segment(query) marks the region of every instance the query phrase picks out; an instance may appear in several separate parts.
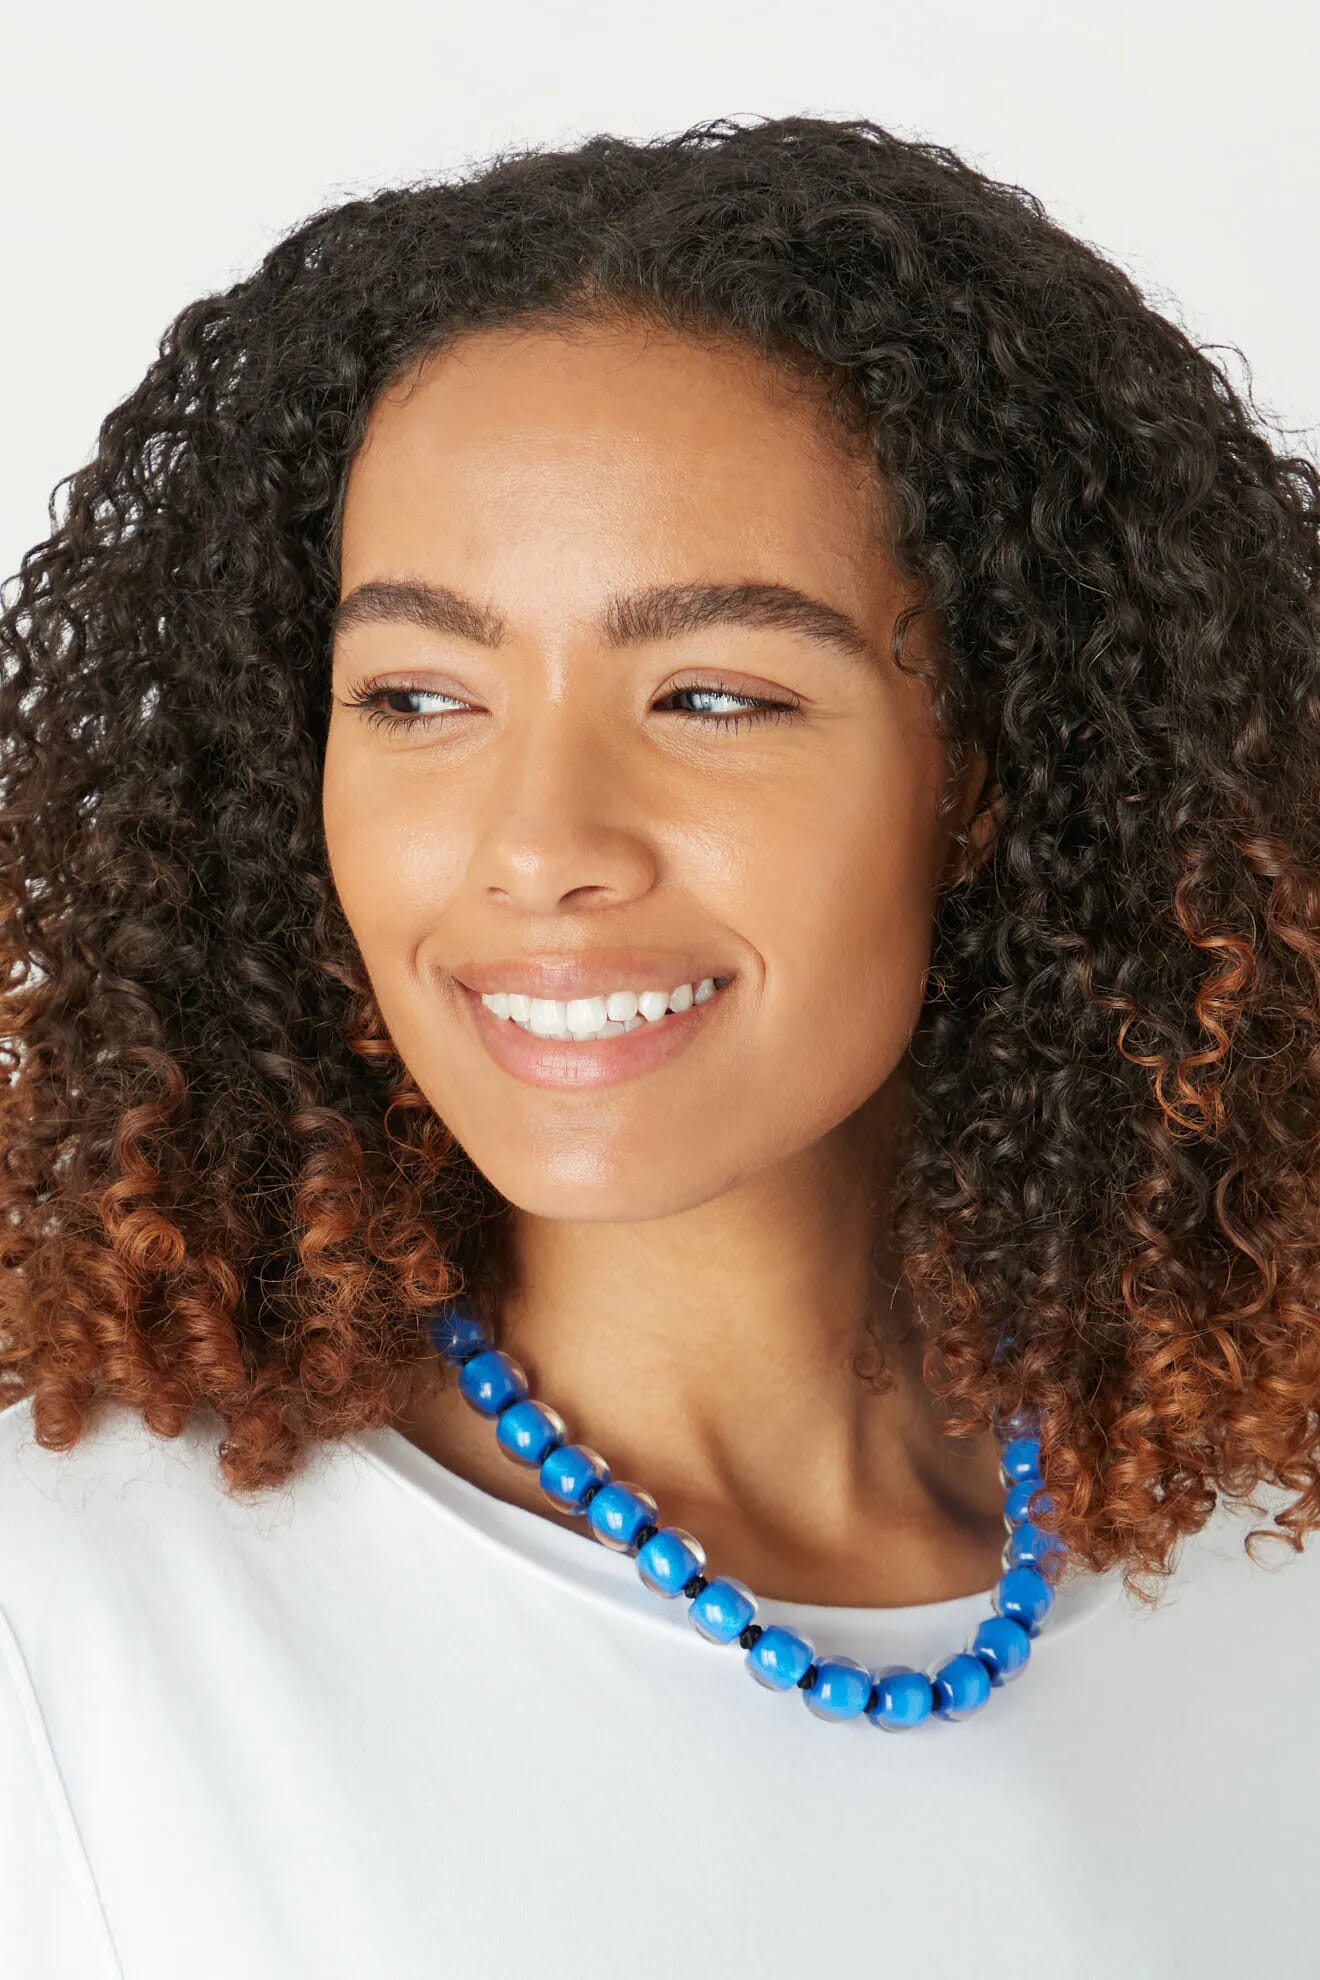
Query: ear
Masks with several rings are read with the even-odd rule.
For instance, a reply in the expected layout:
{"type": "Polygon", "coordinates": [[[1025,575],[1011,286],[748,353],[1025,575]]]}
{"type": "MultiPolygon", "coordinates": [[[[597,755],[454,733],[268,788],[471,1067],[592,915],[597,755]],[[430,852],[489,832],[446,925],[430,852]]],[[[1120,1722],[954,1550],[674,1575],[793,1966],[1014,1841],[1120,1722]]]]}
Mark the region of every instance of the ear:
{"type": "Polygon", "coordinates": [[[962,879],[970,879],[988,859],[1002,828],[1006,812],[1006,799],[998,783],[989,785],[967,830],[967,848],[962,879]]]}
{"type": "Polygon", "coordinates": [[[941,891],[964,884],[978,872],[992,850],[1004,822],[1006,803],[1002,789],[989,775],[989,761],[984,750],[978,750],[968,763],[961,780],[961,800],[951,831],[952,847],[941,882],[941,891]]]}

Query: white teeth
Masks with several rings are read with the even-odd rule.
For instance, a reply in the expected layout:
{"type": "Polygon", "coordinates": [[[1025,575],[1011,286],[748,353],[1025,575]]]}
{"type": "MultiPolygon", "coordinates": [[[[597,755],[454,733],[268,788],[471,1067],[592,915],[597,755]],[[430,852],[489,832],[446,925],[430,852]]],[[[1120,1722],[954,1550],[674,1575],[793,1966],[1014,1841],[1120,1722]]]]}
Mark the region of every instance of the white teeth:
{"type": "Polygon", "coordinates": [[[563,1001],[533,998],[530,1005],[528,1028],[537,1036],[558,1036],[567,1030],[567,1003],[563,1001]]]}
{"type": "Polygon", "coordinates": [[[607,1021],[606,1000],[600,996],[567,1001],[565,1023],[573,1038],[583,1038],[599,1032],[607,1021]]]}
{"type": "Polygon", "coordinates": [[[496,1017],[509,1019],[541,1038],[582,1040],[616,1036],[708,1000],[716,991],[716,980],[708,976],[695,986],[687,982],[669,991],[619,991],[603,996],[566,1000],[541,999],[518,993],[487,993],[481,1000],[496,1017]]]}

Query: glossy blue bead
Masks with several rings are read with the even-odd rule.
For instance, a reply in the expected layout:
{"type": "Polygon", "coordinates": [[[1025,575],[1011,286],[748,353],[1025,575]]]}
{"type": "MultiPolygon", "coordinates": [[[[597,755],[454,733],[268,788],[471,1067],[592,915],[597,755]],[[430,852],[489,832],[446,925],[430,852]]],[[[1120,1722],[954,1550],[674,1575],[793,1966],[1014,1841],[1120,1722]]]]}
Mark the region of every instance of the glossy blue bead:
{"type": "Polygon", "coordinates": [[[984,1706],[991,1693],[990,1673],[979,1658],[969,1652],[959,1652],[942,1664],[931,1676],[935,1714],[947,1720],[962,1720],[984,1706]]]}
{"type": "MultiPolygon", "coordinates": [[[[802,1696],[814,1715],[837,1723],[863,1716],[880,1729],[895,1731],[917,1726],[930,1716],[961,1720],[982,1708],[994,1687],[1014,1679],[1029,1662],[1032,1641],[1052,1612],[1056,1595],[1040,1569],[1046,1555],[1065,1546],[1058,1536],[1042,1532],[1029,1515],[1034,1493],[1037,1514],[1052,1506],[1041,1488],[1039,1435],[1033,1411],[994,1412],[1010,1537],[1004,1555],[1011,1564],[993,1594],[994,1615],[980,1624],[966,1649],[927,1673],[892,1665],[873,1672],[848,1656],[815,1660],[812,1642],[780,1624],[761,1630],[747,1656],[747,1667],[759,1684],[775,1691],[798,1689],[809,1668],[814,1681],[802,1696]]],[[[619,1552],[637,1551],[639,1575],[652,1591],[673,1599],[705,1568],[705,1552],[699,1540],[679,1527],[658,1528],[637,1547],[638,1533],[657,1526],[657,1501],[640,1487],[612,1479],[606,1461],[586,1446],[565,1443],[565,1424],[558,1412],[530,1398],[525,1373],[510,1355],[494,1347],[488,1327],[462,1306],[451,1303],[430,1316],[428,1326],[435,1349],[458,1370],[458,1389],[472,1408],[495,1420],[496,1440],[510,1459],[539,1469],[541,1487],[560,1508],[585,1514],[595,1539],[619,1552]]],[[[711,1582],[688,1604],[693,1627],[711,1642],[726,1643],[740,1638],[756,1614],[757,1600],[747,1585],[724,1575],[711,1582]]]]}
{"type": "Polygon", "coordinates": [[[460,1307],[440,1308],[430,1321],[429,1330],[432,1343],[446,1360],[455,1359],[492,1345],[489,1332],[477,1318],[460,1307]]]}
{"type": "MultiPolygon", "coordinates": [[[[1028,1506],[1033,1491],[1042,1490],[1039,1475],[1021,1479],[1006,1495],[1004,1506],[1006,1516],[1014,1525],[1029,1518],[1028,1506]]],[[[1037,1504],[1038,1510],[1048,1510],[1052,1508],[1052,1502],[1047,1494],[1043,1493],[1037,1504]]]]}
{"type": "Polygon", "coordinates": [[[611,1481],[595,1494],[587,1509],[587,1521],[594,1535],[602,1544],[616,1551],[626,1552],[631,1549],[637,1531],[645,1524],[655,1522],[657,1503],[649,1493],[622,1481],[611,1481]]]}
{"type": "Polygon", "coordinates": [[[1011,1617],[995,1615],[979,1624],[968,1649],[986,1665],[993,1686],[998,1686],[1015,1678],[1025,1666],[1031,1654],[1031,1639],[1021,1624],[1011,1617]]]}
{"type": "Polygon", "coordinates": [[[864,1710],[872,1688],[871,1672],[854,1659],[839,1656],[820,1660],[815,1684],[803,1693],[805,1704],[814,1715],[828,1721],[842,1722],[860,1717],[864,1710]]]}
{"type": "Polygon", "coordinates": [[[1000,1456],[1001,1474],[1005,1483],[1010,1485],[1029,1477],[1039,1478],[1040,1445],[1038,1438],[1018,1436],[1012,1439],[1003,1446],[1000,1456]]]}
{"type": "Polygon", "coordinates": [[[772,1625],[764,1629],[753,1647],[746,1652],[746,1664],[753,1677],[766,1688],[782,1691],[794,1688],[812,1661],[813,1647],[809,1641],[780,1625],[772,1625]]]}
{"type": "Polygon", "coordinates": [[[459,1370],[457,1384],[459,1391],[474,1409],[486,1416],[496,1416],[511,1403],[527,1394],[527,1382],[522,1370],[506,1353],[497,1349],[489,1349],[477,1354],[459,1370]]]}
{"type": "Polygon", "coordinates": [[[637,1552],[636,1559],[639,1574],[644,1583],[656,1593],[672,1598],[680,1594],[688,1581],[703,1571],[706,1563],[705,1549],[693,1535],[679,1527],[664,1527],[650,1537],[637,1552]]]}
{"type": "Polygon", "coordinates": [[[992,1599],[994,1608],[998,1614],[1010,1617],[1019,1622],[1031,1638],[1037,1635],[1054,1607],[1055,1593],[1037,1569],[1024,1566],[1009,1569],[1000,1579],[992,1599]]]}
{"type": "Polygon", "coordinates": [[[756,1599],[747,1585],[733,1577],[716,1577],[693,1599],[689,1612],[689,1618],[694,1628],[709,1641],[725,1645],[738,1637],[754,1618],[757,1610],[756,1599]]]}
{"type": "Polygon", "coordinates": [[[904,1666],[888,1666],[873,1673],[877,1701],[866,1711],[869,1722],[885,1731],[903,1731],[919,1725],[931,1716],[934,1708],[934,1696],[930,1679],[923,1673],[904,1666]]]}
{"type": "Polygon", "coordinates": [[[529,1397],[511,1403],[500,1415],[496,1427],[496,1442],[511,1459],[524,1465],[539,1465],[549,1450],[564,1438],[566,1427],[563,1418],[555,1411],[529,1397]]]}
{"type": "Polygon", "coordinates": [[[1007,1549],[1010,1567],[1037,1567],[1048,1553],[1065,1551],[1063,1542],[1059,1536],[1046,1533],[1028,1520],[1014,1527],[1009,1539],[1007,1549]]]}
{"type": "Polygon", "coordinates": [[[582,1502],[586,1492],[593,1483],[608,1484],[611,1475],[609,1467],[597,1452],[581,1444],[562,1444],[548,1451],[540,1467],[539,1480],[542,1489],[555,1504],[571,1513],[582,1513],[586,1510],[582,1502]]]}

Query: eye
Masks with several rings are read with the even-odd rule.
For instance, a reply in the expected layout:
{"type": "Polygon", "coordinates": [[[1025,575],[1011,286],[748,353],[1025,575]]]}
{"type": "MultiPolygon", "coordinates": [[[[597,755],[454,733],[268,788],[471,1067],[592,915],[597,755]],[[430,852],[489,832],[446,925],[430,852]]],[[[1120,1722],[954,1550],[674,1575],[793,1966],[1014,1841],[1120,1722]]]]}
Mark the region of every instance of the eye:
{"type": "Polygon", "coordinates": [[[717,684],[698,683],[674,688],[664,699],[668,701],[688,697],[706,698],[719,701],[740,703],[745,712],[733,714],[708,714],[682,709],[677,711],[684,719],[700,721],[718,728],[736,730],[740,723],[791,718],[797,711],[797,703],[741,694],[717,684]]]}
{"type": "MultiPolygon", "coordinates": [[[[436,728],[462,715],[466,706],[456,697],[406,683],[387,685],[372,680],[354,684],[339,705],[358,711],[366,721],[390,731],[405,731],[419,726],[436,728]],[[456,706],[457,714],[392,709],[386,704],[413,699],[448,702],[456,706]]],[[[716,682],[698,682],[671,689],[659,705],[688,697],[740,704],[738,713],[711,713],[681,708],[674,711],[682,718],[724,730],[735,730],[745,722],[791,719],[797,712],[799,703],[741,694],[716,682]]]]}
{"type": "Polygon", "coordinates": [[[456,702],[457,698],[434,691],[406,685],[382,686],[368,682],[356,684],[342,700],[340,705],[356,710],[370,723],[391,730],[402,730],[429,724],[434,719],[427,714],[409,711],[398,713],[385,706],[388,702],[420,697],[443,701],[456,702]]]}

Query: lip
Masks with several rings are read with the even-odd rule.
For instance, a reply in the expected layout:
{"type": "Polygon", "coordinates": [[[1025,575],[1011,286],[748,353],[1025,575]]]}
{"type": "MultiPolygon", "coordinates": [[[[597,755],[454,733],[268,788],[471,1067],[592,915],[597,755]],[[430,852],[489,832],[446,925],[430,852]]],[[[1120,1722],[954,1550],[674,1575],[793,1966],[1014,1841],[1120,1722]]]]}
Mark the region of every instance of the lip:
{"type": "Polygon", "coordinates": [[[530,955],[483,962],[458,963],[450,972],[461,987],[481,993],[520,992],[543,999],[564,1000],[607,994],[613,990],[663,990],[667,995],[684,982],[696,987],[707,976],[714,978],[737,975],[734,967],[682,952],[656,949],[599,949],[588,953],[530,955]]]}
{"type": "Polygon", "coordinates": [[[695,1041],[718,1018],[733,988],[732,982],[701,1003],[607,1039],[577,1042],[537,1038],[511,1019],[499,1019],[481,1002],[481,994],[460,982],[459,988],[480,1040],[496,1065],[531,1086],[565,1089],[606,1086],[644,1075],[663,1065],[695,1041]]]}

